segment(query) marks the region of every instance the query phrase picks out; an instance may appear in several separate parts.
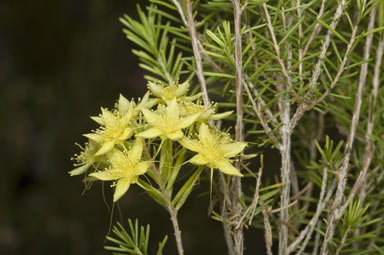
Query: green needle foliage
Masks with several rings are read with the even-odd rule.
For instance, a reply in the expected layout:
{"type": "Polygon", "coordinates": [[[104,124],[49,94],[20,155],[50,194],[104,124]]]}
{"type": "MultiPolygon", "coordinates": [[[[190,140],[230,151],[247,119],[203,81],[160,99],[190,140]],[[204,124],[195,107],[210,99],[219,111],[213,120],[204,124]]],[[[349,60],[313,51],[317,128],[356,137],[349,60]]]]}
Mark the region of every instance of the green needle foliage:
{"type": "MultiPolygon", "coordinates": [[[[150,230],[150,225],[145,226],[147,227],[141,226],[140,227],[137,218],[134,223],[128,218],[129,232],[127,232],[123,226],[119,223],[115,226],[114,226],[112,231],[116,237],[107,236],[107,240],[116,245],[114,246],[105,246],[105,249],[112,252],[113,255],[121,255],[125,254],[134,255],[148,255],[148,249],[150,230]]],[[[159,246],[156,255],[163,255],[163,249],[167,241],[167,235],[159,244],[159,246]]]]}
{"type": "MultiPolygon", "coordinates": [[[[147,6],[137,6],[138,20],[125,15],[121,20],[127,39],[137,45],[132,51],[138,58],[139,66],[145,69],[149,92],[139,101],[129,101],[121,96],[114,110],[102,109],[102,115],[91,118],[101,125],[99,129],[87,135],[89,142],[75,158],[78,162],[71,175],[85,174],[85,181],[114,181],[115,192],[114,201],[120,199],[132,184],[137,184],[155,201],[170,213],[179,255],[184,254],[181,230],[176,216],[201,181],[209,182],[210,191],[200,191],[209,195],[211,201],[220,201],[211,208],[212,218],[224,225],[223,235],[230,255],[245,255],[244,240],[254,238],[243,231],[247,228],[256,228],[265,233],[265,249],[267,254],[384,254],[384,163],[384,74],[384,0],[314,0],[310,1],[296,0],[151,0],[147,6]],[[275,162],[264,162],[263,155],[272,151],[277,155],[275,162]]],[[[131,254],[146,254],[149,232],[130,223],[130,235],[119,225],[113,229],[118,239],[107,238],[117,244],[114,251],[131,254]]],[[[165,241],[160,244],[160,254],[165,241]]]]}

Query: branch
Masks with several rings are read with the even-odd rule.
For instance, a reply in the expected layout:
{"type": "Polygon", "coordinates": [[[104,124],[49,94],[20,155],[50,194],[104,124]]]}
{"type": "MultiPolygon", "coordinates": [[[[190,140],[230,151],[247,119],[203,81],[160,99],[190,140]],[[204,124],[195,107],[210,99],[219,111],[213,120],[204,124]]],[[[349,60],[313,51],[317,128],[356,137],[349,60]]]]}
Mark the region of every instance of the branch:
{"type": "MultiPolygon", "coordinates": [[[[152,161],[151,168],[152,166],[153,172],[154,172],[160,189],[165,199],[167,204],[167,208],[170,215],[172,224],[174,229],[174,233],[176,241],[178,253],[178,255],[184,255],[184,251],[182,242],[181,233],[177,217],[177,212],[173,206],[172,204],[171,197],[169,193],[164,187],[160,171],[152,161]]],[[[147,146],[144,145],[144,150],[149,160],[150,158],[151,160],[151,156],[147,147],[147,146]]]]}
{"type": "MultiPolygon", "coordinates": [[[[342,216],[344,205],[342,209],[341,205],[345,190],[347,181],[347,175],[349,163],[354,141],[357,127],[359,120],[360,113],[363,96],[363,92],[366,84],[367,71],[368,67],[368,63],[366,61],[361,67],[358,89],[355,100],[355,104],[354,109],[350,130],[345,149],[344,158],[342,165],[338,171],[339,181],[335,198],[330,215],[326,232],[322,248],[320,254],[323,255],[327,255],[329,251],[328,244],[332,239],[335,231],[336,223],[342,216]]],[[[369,34],[366,39],[364,50],[364,55],[363,59],[368,60],[370,56],[372,42],[373,38],[373,34],[369,34]]],[[[370,14],[369,19],[368,31],[373,29],[376,13],[377,8],[375,6],[370,14]]]]}
{"type": "Polygon", "coordinates": [[[288,254],[292,252],[299,247],[300,244],[305,237],[311,235],[314,227],[317,223],[320,215],[325,206],[324,198],[326,189],[326,186],[328,178],[328,168],[324,167],[323,170],[323,175],[321,188],[319,200],[316,211],[309,223],[306,225],[305,229],[302,230],[299,235],[296,239],[288,248],[288,254]]]}
{"type": "Polygon", "coordinates": [[[352,49],[355,42],[357,30],[358,30],[358,26],[356,24],[353,29],[352,34],[342,61],[339,68],[337,73],[330,86],[324,93],[322,96],[321,96],[316,100],[312,102],[305,102],[300,105],[297,109],[291,120],[290,127],[292,129],[296,126],[298,122],[306,111],[311,108],[315,106],[324,100],[332,90],[335,86],[339,80],[341,76],[344,71],[350,52],[352,49]]]}
{"type": "Polygon", "coordinates": [[[269,220],[269,214],[265,206],[264,202],[262,198],[260,198],[260,204],[262,208],[262,212],[264,220],[265,238],[266,245],[267,251],[267,255],[273,255],[272,250],[272,248],[271,250],[273,242],[272,235],[272,229],[269,220]]]}
{"type": "MultiPolygon", "coordinates": [[[[240,0],[232,0],[232,2],[234,13],[235,39],[236,82],[236,112],[237,116],[236,121],[236,141],[241,142],[244,140],[243,135],[243,102],[242,61],[241,19],[242,11],[240,7],[240,0]]],[[[241,189],[241,177],[232,177],[232,206],[233,214],[236,218],[239,215],[242,209],[242,206],[239,200],[242,194],[241,189]]],[[[242,226],[238,226],[232,229],[235,243],[234,252],[235,255],[242,255],[244,250],[244,237],[243,233],[242,224],[239,224],[242,226]]],[[[239,170],[241,164],[240,160],[235,164],[239,170]]],[[[237,219],[238,222],[242,219],[237,219]]]]}
{"type": "MultiPolygon", "coordinates": [[[[314,88],[318,79],[320,75],[321,69],[321,64],[327,53],[330,42],[331,37],[333,36],[333,32],[329,29],[323,43],[321,52],[319,58],[319,59],[315,67],[310,85],[310,87],[314,88]]],[[[347,0],[342,0],[339,4],[331,22],[330,27],[334,30],[336,27],[342,14],[343,14],[343,10],[346,6],[349,1],[347,0]]]]}
{"type": "MultiPolygon", "coordinates": [[[[305,46],[303,52],[303,56],[304,58],[306,54],[310,46],[310,45],[315,37],[320,31],[321,27],[321,25],[320,23],[316,23],[316,24],[305,46]]],[[[325,4],[326,0],[322,0],[321,6],[318,14],[316,18],[317,20],[321,18],[324,12],[325,4]]]]}
{"type": "Polygon", "coordinates": [[[267,25],[269,29],[272,40],[276,54],[277,58],[282,70],[282,72],[285,77],[286,78],[289,89],[294,95],[295,98],[297,102],[301,103],[301,99],[297,93],[294,89],[291,80],[284,63],[280,55],[280,49],[275,36],[274,29],[272,24],[270,15],[267,8],[267,6],[264,2],[263,7],[267,21],[267,25]]]}
{"type": "MultiPolygon", "coordinates": [[[[300,23],[298,29],[298,43],[299,63],[300,61],[299,68],[299,73],[300,79],[302,82],[303,78],[303,61],[302,63],[303,55],[302,42],[303,34],[302,23],[300,23]]],[[[297,0],[296,2],[297,12],[297,16],[300,21],[302,15],[301,8],[301,4],[300,0],[297,0]]]]}
{"type": "Polygon", "coordinates": [[[257,106],[249,89],[245,81],[244,83],[244,87],[247,93],[252,105],[255,112],[260,121],[260,122],[264,129],[266,133],[276,147],[276,148],[280,148],[281,146],[281,145],[274,134],[272,130],[269,126],[262,113],[258,106],[257,106]]]}
{"type": "MultiPolygon", "coordinates": [[[[186,0],[187,13],[188,23],[188,27],[192,42],[192,46],[196,64],[198,80],[199,80],[203,96],[204,105],[209,107],[210,102],[207,91],[205,79],[203,73],[203,71],[201,55],[199,47],[199,41],[197,37],[196,27],[194,21],[191,0],[186,0]]],[[[174,2],[177,1],[173,0],[174,2]]]]}

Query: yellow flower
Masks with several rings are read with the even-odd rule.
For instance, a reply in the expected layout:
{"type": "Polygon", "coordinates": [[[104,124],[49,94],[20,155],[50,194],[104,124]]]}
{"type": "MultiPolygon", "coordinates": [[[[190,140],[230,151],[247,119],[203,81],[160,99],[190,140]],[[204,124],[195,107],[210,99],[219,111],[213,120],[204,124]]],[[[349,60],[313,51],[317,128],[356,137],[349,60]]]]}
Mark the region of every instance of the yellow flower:
{"type": "Polygon", "coordinates": [[[85,172],[97,161],[98,157],[99,156],[95,156],[95,154],[99,147],[97,143],[89,139],[89,143],[86,143],[84,148],[79,145],[78,146],[83,150],[79,155],[75,154],[75,157],[71,159],[78,161],[74,165],[76,168],[70,171],[69,174],[72,176],[79,175],[85,172]]]}
{"type": "Polygon", "coordinates": [[[148,91],[140,101],[134,108],[134,112],[133,114],[135,119],[141,111],[143,109],[149,109],[158,104],[160,100],[157,98],[149,98],[150,92],[148,91]]]}
{"type": "Polygon", "coordinates": [[[188,116],[184,118],[180,118],[177,101],[175,97],[168,104],[164,111],[160,111],[160,113],[155,112],[147,109],[142,109],[143,114],[146,119],[153,127],[150,128],[136,135],[138,137],[149,138],[160,137],[164,138],[168,138],[172,140],[176,140],[181,139],[184,135],[181,130],[193,124],[199,116],[201,114],[199,113],[188,116]]]}
{"type": "Polygon", "coordinates": [[[179,141],[181,145],[190,150],[199,153],[189,160],[190,162],[197,165],[206,165],[212,169],[217,168],[224,173],[230,175],[242,176],[239,170],[232,165],[229,158],[233,157],[239,154],[245,148],[247,144],[244,142],[231,142],[230,138],[225,134],[221,134],[214,130],[210,130],[206,124],[202,123],[199,130],[198,140],[194,139],[190,139],[185,137],[179,141]]]}
{"type": "Polygon", "coordinates": [[[232,115],[233,111],[224,112],[224,113],[215,114],[215,105],[211,105],[207,107],[206,107],[202,105],[187,101],[182,101],[179,105],[179,109],[181,117],[182,116],[187,116],[193,114],[200,113],[199,117],[198,117],[197,121],[204,122],[208,121],[209,120],[219,120],[228,117],[231,113],[232,115]]]}
{"type": "Polygon", "coordinates": [[[148,88],[152,93],[155,96],[162,99],[162,100],[167,101],[171,100],[175,98],[179,98],[183,100],[189,101],[193,101],[200,97],[202,93],[199,93],[193,96],[187,97],[189,96],[185,96],[187,92],[189,87],[189,83],[185,82],[181,84],[175,84],[167,86],[162,85],[154,82],[149,82],[148,84],[148,88]]]}
{"type": "Polygon", "coordinates": [[[96,117],[90,117],[102,126],[97,130],[93,133],[83,135],[92,140],[97,142],[101,145],[100,149],[96,152],[96,156],[104,154],[110,151],[116,144],[121,142],[129,138],[133,135],[133,129],[128,126],[133,116],[133,110],[134,104],[125,99],[123,96],[121,96],[117,105],[117,109],[112,112],[106,109],[101,108],[102,114],[96,117]]]}
{"type": "Polygon", "coordinates": [[[115,189],[113,201],[115,202],[123,196],[127,191],[132,183],[136,183],[139,175],[146,173],[152,162],[148,161],[141,161],[141,159],[143,148],[143,142],[141,138],[135,139],[135,141],[131,149],[128,151],[123,152],[117,149],[114,149],[110,152],[107,155],[108,162],[112,165],[107,170],[92,173],[89,175],[103,181],[110,181],[115,180],[115,189]]]}

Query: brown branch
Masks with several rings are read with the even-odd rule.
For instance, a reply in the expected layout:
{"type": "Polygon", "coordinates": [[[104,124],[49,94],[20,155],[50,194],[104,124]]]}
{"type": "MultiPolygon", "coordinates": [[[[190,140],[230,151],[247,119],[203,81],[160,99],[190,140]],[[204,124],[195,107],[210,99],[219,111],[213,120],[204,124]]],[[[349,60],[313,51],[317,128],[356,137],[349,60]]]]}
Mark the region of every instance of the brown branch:
{"type": "MultiPolygon", "coordinates": [[[[234,13],[235,41],[236,81],[236,129],[236,141],[241,142],[244,140],[243,135],[243,84],[242,80],[243,76],[242,71],[242,49],[241,26],[241,14],[240,0],[232,0],[232,2],[234,13]]],[[[236,176],[232,178],[232,205],[233,215],[237,218],[236,221],[240,222],[240,218],[238,218],[242,209],[241,204],[239,200],[242,194],[241,189],[241,178],[236,176]]],[[[242,255],[244,250],[244,243],[243,224],[237,227],[235,225],[232,229],[234,241],[234,255],[242,255]]],[[[240,158],[236,163],[236,167],[240,170],[241,163],[240,158]]]]}

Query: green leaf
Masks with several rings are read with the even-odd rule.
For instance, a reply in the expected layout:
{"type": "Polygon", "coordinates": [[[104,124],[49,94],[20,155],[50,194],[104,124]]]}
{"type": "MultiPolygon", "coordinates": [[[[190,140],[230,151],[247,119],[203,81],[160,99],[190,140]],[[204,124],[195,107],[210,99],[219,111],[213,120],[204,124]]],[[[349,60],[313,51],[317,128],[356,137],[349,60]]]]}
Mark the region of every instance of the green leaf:
{"type": "Polygon", "coordinates": [[[202,171],[204,167],[205,166],[200,166],[190,177],[185,183],[182,187],[178,192],[172,202],[172,204],[177,212],[181,207],[182,207],[192,190],[202,171]]]}
{"type": "Polygon", "coordinates": [[[320,19],[317,19],[318,22],[323,26],[329,30],[336,36],[346,44],[349,44],[349,42],[339,33],[331,27],[326,23],[320,19]]]}
{"type": "Polygon", "coordinates": [[[140,187],[142,187],[147,194],[159,204],[165,208],[167,208],[167,203],[162,193],[157,189],[148,183],[140,179],[139,179],[137,183],[140,187]]]}

